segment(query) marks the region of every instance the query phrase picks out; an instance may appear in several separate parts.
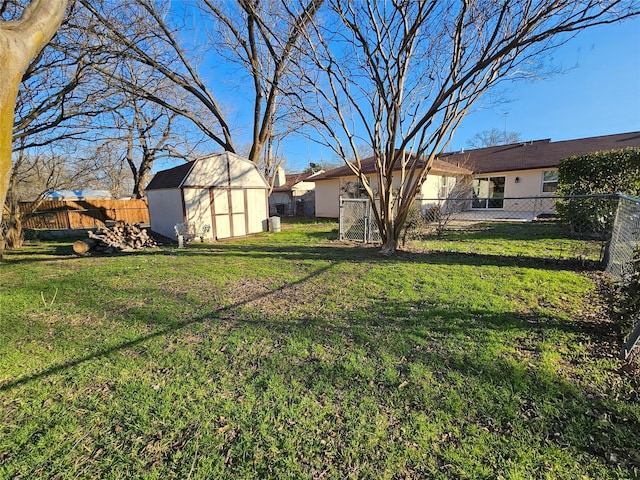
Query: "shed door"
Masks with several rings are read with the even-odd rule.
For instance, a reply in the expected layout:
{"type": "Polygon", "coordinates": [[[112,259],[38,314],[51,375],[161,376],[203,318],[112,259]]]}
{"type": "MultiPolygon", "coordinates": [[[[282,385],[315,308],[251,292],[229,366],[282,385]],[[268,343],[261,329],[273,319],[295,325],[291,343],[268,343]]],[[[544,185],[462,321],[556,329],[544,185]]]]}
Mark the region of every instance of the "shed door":
{"type": "Polygon", "coordinates": [[[244,189],[211,189],[212,205],[212,221],[214,228],[214,237],[220,239],[247,235],[247,227],[248,217],[246,197],[244,189]]]}

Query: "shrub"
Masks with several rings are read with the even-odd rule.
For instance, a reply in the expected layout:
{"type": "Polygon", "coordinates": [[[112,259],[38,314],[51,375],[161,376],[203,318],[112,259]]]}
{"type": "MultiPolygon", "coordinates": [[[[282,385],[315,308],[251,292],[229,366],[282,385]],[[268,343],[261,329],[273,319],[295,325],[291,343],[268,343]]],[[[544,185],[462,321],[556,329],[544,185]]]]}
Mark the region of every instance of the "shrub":
{"type": "Polygon", "coordinates": [[[401,243],[404,248],[407,239],[412,239],[417,237],[420,228],[422,223],[421,214],[419,208],[415,206],[411,206],[408,212],[405,222],[403,226],[403,230],[401,238],[401,243]]]}
{"type": "Polygon", "coordinates": [[[441,207],[438,205],[432,205],[434,206],[429,206],[425,208],[422,212],[422,218],[427,222],[435,222],[440,220],[441,216],[441,207]]]}
{"type": "MultiPolygon", "coordinates": [[[[558,168],[558,195],[566,196],[609,194],[622,193],[633,196],[640,196],[640,148],[627,148],[627,149],[599,152],[569,157],[560,162],[558,168]]],[[[557,211],[564,220],[571,225],[573,233],[594,233],[598,235],[604,235],[610,231],[616,208],[616,203],[609,198],[575,198],[558,201],[557,211]]]]}

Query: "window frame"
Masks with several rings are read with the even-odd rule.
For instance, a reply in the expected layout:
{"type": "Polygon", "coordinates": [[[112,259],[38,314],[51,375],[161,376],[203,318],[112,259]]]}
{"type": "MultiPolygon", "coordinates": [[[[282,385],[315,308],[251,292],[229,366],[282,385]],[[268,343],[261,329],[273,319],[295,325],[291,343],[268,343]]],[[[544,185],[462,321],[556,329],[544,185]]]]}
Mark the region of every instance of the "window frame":
{"type": "Polygon", "coordinates": [[[558,180],[558,170],[545,170],[542,172],[541,193],[547,193],[551,194],[557,192],[558,180]],[[555,179],[549,180],[545,179],[546,174],[555,174],[555,179]],[[556,185],[552,190],[548,190],[544,189],[549,185],[556,185]]]}

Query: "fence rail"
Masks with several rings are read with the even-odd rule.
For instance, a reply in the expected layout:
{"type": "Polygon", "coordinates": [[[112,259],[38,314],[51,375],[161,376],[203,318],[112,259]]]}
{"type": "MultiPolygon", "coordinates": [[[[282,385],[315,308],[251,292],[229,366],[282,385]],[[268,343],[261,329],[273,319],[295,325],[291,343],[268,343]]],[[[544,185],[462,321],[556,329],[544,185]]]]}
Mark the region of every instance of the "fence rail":
{"type": "Polygon", "coordinates": [[[79,201],[65,200],[63,201],[26,202],[20,204],[23,220],[23,228],[40,230],[81,229],[94,228],[104,225],[107,220],[120,220],[131,224],[140,223],[149,223],[149,214],[146,200],[93,200],[79,201]]]}

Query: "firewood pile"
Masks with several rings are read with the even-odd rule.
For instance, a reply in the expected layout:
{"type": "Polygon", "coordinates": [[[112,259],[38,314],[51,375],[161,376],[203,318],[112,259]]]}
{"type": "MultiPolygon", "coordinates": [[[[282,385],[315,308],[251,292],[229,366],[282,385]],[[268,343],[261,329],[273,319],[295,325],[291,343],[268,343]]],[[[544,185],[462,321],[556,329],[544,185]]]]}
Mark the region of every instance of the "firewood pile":
{"type": "Polygon", "coordinates": [[[139,224],[129,224],[122,221],[118,221],[110,225],[102,226],[93,231],[88,232],[88,239],[79,240],[73,243],[74,252],[80,254],[86,253],[94,249],[103,253],[130,252],[148,247],[155,247],[158,245],[149,234],[146,228],[142,228],[139,224]]]}

